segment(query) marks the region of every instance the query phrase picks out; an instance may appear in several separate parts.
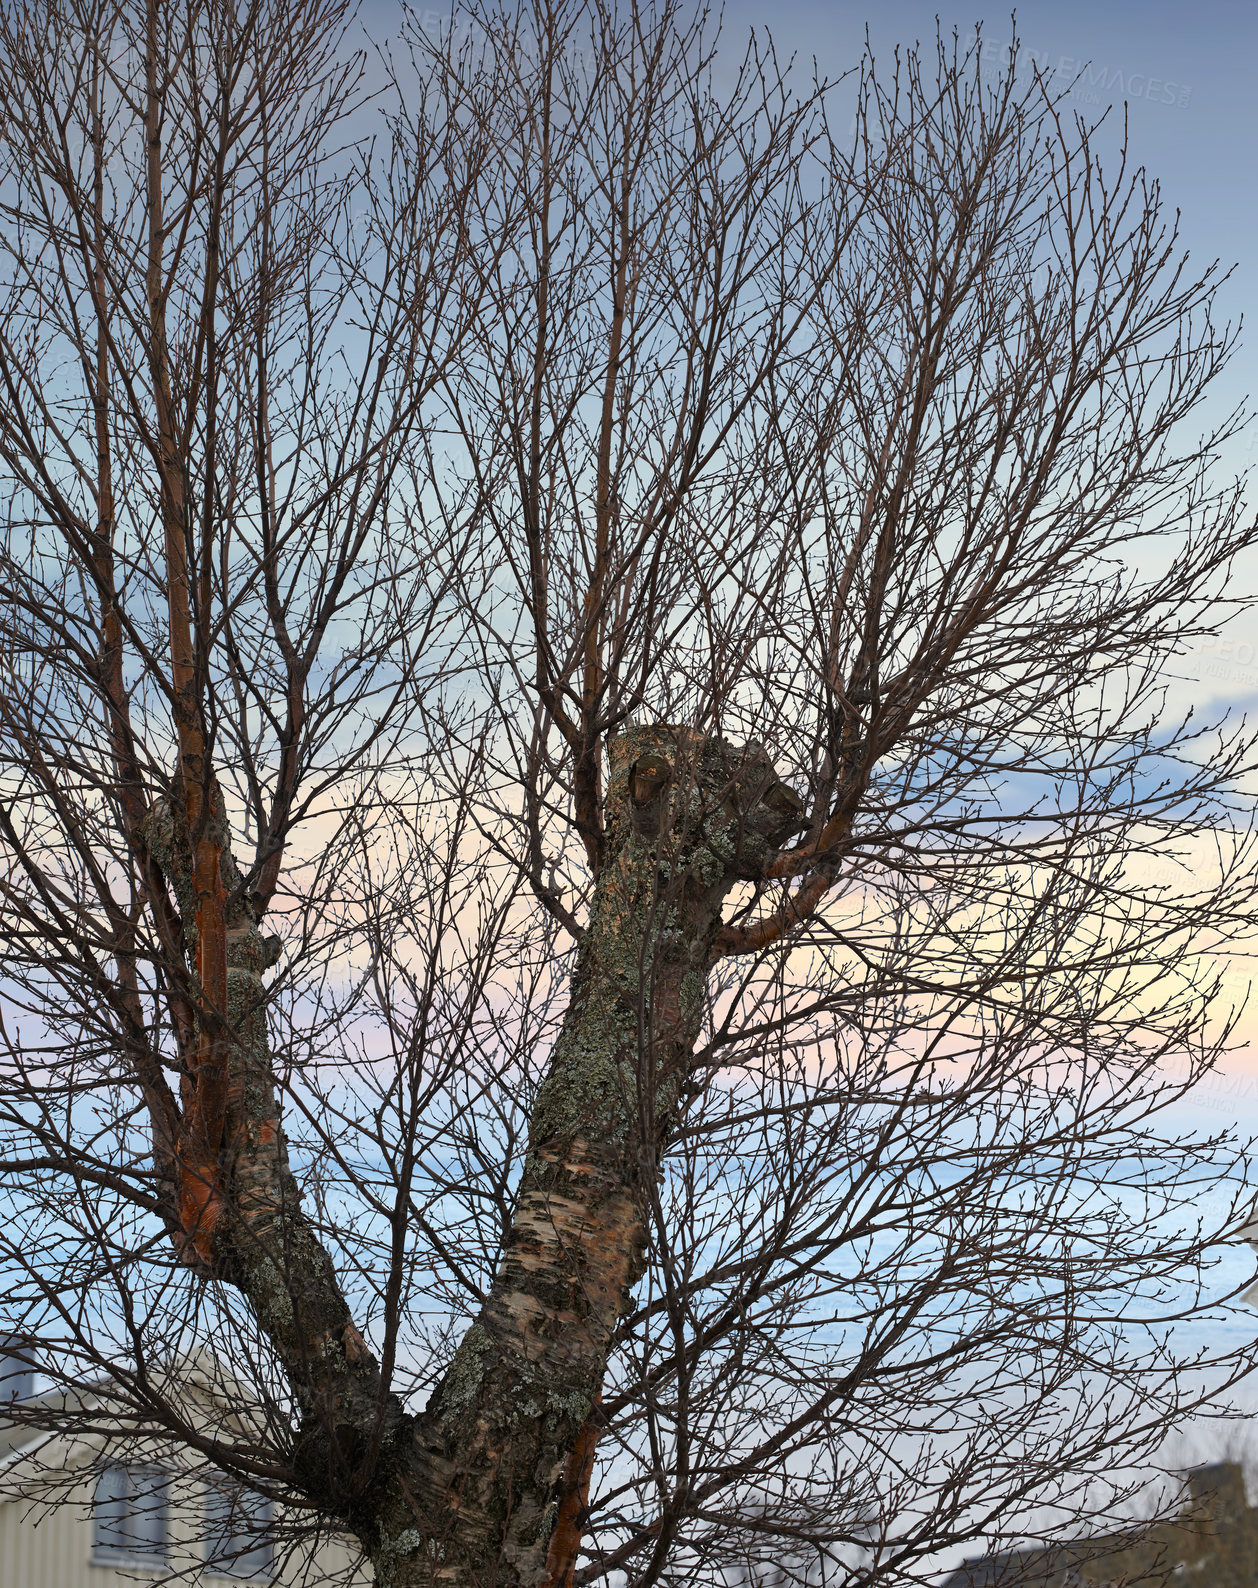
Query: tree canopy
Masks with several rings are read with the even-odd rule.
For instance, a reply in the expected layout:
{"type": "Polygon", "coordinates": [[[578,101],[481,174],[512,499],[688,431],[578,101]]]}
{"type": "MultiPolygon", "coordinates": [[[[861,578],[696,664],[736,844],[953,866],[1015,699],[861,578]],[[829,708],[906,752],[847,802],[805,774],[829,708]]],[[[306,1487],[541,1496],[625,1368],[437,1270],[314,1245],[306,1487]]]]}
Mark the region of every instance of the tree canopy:
{"type": "Polygon", "coordinates": [[[1175,660],[1235,609],[1229,571],[1258,533],[1218,455],[1241,420],[1201,418],[1236,336],[1216,315],[1217,270],[1194,271],[1154,180],[1042,84],[981,73],[978,48],[941,37],[833,85],[781,64],[767,34],[732,52],[705,11],[666,0],[473,0],[436,31],[409,20],[388,50],[356,56],[345,0],[38,0],[0,13],[0,580],[4,1270],[13,1330],[54,1385],[101,1379],[93,1402],[35,1399],[14,1416],[105,1433],[102,1461],[162,1440],[361,1543],[380,1586],[918,1579],[972,1539],[999,1545],[1043,1501],[1103,1510],[1176,1419],[1251,1369],[1247,1348],[1184,1353],[1176,1323],[1222,1302],[1210,1262],[1251,1197],[1243,1142],[1187,1135],[1165,1120],[1229,1044],[1211,955],[1254,920],[1253,730],[1170,712],[1175,660]],[[169,1384],[210,1351],[249,1419],[191,1428],[169,1384]]]}

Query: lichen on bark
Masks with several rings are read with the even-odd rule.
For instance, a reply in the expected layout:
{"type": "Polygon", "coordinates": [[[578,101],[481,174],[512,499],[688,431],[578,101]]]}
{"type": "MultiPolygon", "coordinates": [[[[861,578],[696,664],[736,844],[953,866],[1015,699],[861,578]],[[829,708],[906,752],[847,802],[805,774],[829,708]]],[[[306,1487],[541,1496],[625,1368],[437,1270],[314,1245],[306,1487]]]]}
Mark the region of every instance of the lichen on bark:
{"type": "Polygon", "coordinates": [[[423,1436],[446,1483],[427,1499],[448,1521],[441,1557],[413,1552],[407,1567],[393,1546],[376,1556],[378,1578],[390,1588],[431,1580],[463,1585],[535,1585],[546,1581],[548,1541],[560,1506],[562,1477],[573,1450],[593,1444],[589,1424],[620,1321],[644,1267],[647,1237],[646,1196],[693,1060],[725,897],[736,879],[759,876],[773,854],[783,817],[761,798],[780,783],[760,746],[738,748],[683,728],[659,724],[628,729],[611,742],[604,859],[574,973],[569,1007],[532,1112],[528,1147],[511,1228],[489,1295],[422,1418],[423,1436]]]}
{"type": "MultiPolygon", "coordinates": [[[[183,923],[184,975],[199,1021],[212,1021],[228,1054],[218,1144],[204,1173],[212,1176],[213,1239],[201,1242],[217,1276],[240,1287],[285,1367],[301,1416],[294,1454],[296,1480],[319,1505],[356,1531],[373,1563],[379,1588],[537,1588],[548,1580],[550,1537],[561,1514],[567,1550],[580,1535],[573,1487],[588,1483],[598,1425],[593,1415],[616,1334],[646,1260],[646,1200],[692,1064],[725,896],[736,879],[760,876],[777,843],[783,816],[762,798],[782,786],[758,745],[738,749],[683,728],[655,725],[630,729],[611,742],[605,854],[574,972],[569,1007],[531,1114],[528,1146],[510,1228],[489,1293],[422,1414],[413,1419],[382,1386],[379,1367],[355,1328],[330,1257],[305,1213],[287,1155],[267,1038],[265,973],[279,947],[260,933],[235,864],[220,794],[213,790],[210,811],[227,964],[222,1008],[199,989],[191,839],[177,799],[156,803],[146,823],[148,849],[171,883],[183,923]]],[[[189,1068],[184,1091],[191,1097],[198,1077],[189,1068]]]]}

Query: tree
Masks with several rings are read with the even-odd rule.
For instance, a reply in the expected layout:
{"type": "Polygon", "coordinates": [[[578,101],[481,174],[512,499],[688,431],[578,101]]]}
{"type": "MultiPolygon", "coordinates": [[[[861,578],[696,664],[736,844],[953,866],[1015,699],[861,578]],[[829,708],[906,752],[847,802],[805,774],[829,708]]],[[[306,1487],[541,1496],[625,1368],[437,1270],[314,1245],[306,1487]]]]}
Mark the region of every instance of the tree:
{"type": "Polygon", "coordinates": [[[38,0],[3,13],[5,299],[0,327],[0,447],[6,472],[4,670],[5,1253],[17,1332],[57,1382],[103,1374],[95,1419],[115,1439],[162,1439],[360,1539],[380,1585],[726,1581],[731,1572],[920,1577],[942,1549],[1014,1526],[1017,1510],[1147,1456],[1172,1420],[1247,1370],[1248,1352],[1177,1353],[1171,1325],[1210,1296],[1209,1256],[1243,1196],[1243,1149],[1161,1129],[1161,1115],[1223,1051],[1209,950],[1241,933],[1253,911],[1252,734],[1171,717],[1165,697],[1176,655],[1224,621],[1228,569],[1256,532],[1213,466],[1237,419],[1188,432],[1235,339],[1211,317],[1218,274],[1189,270],[1155,184],[1064,112],[1041,83],[989,82],[956,44],[860,71],[853,139],[837,132],[832,84],[799,90],[761,39],[726,83],[706,14],[605,0],[470,5],[435,37],[414,26],[369,94],[340,0],[38,0]],[[267,1434],[188,1426],[168,1385],[208,1342],[262,1406],[267,1434]]]}

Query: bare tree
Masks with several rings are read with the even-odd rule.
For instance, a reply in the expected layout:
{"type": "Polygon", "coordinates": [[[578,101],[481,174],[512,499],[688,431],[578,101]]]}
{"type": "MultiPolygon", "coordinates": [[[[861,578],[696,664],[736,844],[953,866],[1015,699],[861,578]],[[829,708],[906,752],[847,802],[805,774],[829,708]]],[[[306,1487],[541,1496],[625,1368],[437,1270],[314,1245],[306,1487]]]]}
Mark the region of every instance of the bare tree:
{"type": "Polygon", "coordinates": [[[989,82],[956,44],[859,73],[854,139],[836,132],[833,85],[796,87],[763,39],[729,73],[706,14],[625,0],[475,1],[435,37],[413,27],[369,95],[340,0],[35,0],[0,21],[5,292],[0,320],[0,449],[5,469],[2,777],[6,1324],[57,1384],[97,1376],[93,1400],[36,1399],[13,1415],[180,1450],[359,1539],[380,1584],[568,1584],[921,1578],[954,1545],[1001,1538],[1043,1499],[1097,1506],[1095,1481],[1152,1451],[1172,1421],[1249,1370],[1249,1351],[1180,1355],[1173,1326],[1214,1297],[1209,1261],[1243,1197],[1244,1150],[1161,1123],[1227,1044],[1210,954],[1253,922],[1252,734],[1171,717],[1165,699],[1177,654],[1225,620],[1229,566],[1257,535],[1214,462],[1236,419],[1190,430],[1235,338],[1211,318],[1217,275],[1190,271],[1155,184],[1033,83],[989,82]],[[170,1385],[210,1346],[251,1404],[214,1426],[190,1419],[170,1385]]]}

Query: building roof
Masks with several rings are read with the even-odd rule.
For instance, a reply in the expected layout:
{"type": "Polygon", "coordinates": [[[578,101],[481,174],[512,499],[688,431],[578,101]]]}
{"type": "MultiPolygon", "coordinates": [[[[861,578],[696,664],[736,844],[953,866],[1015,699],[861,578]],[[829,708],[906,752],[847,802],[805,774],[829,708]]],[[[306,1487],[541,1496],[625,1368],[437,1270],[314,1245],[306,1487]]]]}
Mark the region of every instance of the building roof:
{"type": "Polygon", "coordinates": [[[1258,1509],[1247,1504],[1242,1468],[1236,1463],[1226,1462],[1199,1466],[1186,1473],[1186,1497],[1178,1514],[1169,1520],[1074,1540],[1059,1546],[1004,1551],[966,1560],[948,1576],[940,1588],[1149,1588],[1158,1588],[1188,1570],[1203,1574],[1210,1588],[1253,1588],[1258,1578],[1258,1509]]]}

